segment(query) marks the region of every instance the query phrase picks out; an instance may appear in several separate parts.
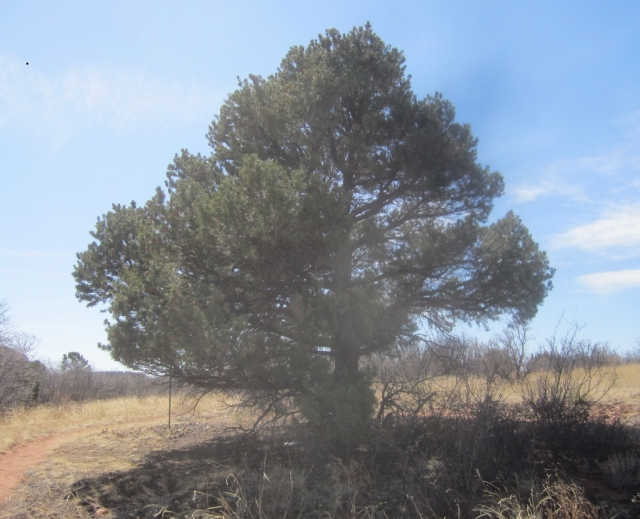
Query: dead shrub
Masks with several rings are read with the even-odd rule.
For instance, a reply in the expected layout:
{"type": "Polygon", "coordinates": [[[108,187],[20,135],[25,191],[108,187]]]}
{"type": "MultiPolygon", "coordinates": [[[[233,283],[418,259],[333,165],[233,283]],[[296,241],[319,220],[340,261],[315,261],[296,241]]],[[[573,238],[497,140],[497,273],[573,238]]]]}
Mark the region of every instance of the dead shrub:
{"type": "Polygon", "coordinates": [[[530,363],[533,365],[532,373],[515,387],[535,423],[543,427],[561,428],[574,424],[583,423],[589,419],[594,405],[600,401],[615,382],[615,371],[608,368],[605,357],[599,355],[601,348],[599,344],[577,338],[580,328],[573,325],[565,335],[559,338],[556,333],[541,347],[530,363]]]}

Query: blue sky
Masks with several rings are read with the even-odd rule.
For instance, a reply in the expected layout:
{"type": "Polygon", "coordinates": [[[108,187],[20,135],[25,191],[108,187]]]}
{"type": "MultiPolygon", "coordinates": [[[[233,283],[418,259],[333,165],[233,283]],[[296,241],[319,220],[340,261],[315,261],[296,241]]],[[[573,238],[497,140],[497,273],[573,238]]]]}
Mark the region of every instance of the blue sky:
{"type": "Polygon", "coordinates": [[[0,4],[0,149],[2,160],[0,192],[0,297],[10,304],[15,324],[40,338],[38,356],[57,360],[67,351],[79,351],[99,369],[119,367],[95,345],[106,340],[102,324],[105,315],[76,302],[71,274],[76,253],[86,248],[97,217],[109,210],[112,203],[145,202],[164,181],[166,167],[181,148],[209,154],[205,133],[226,95],[248,74],[273,74],[290,46],[305,44],[331,26],[345,32],[368,21],[385,42],[404,51],[415,94],[420,97],[439,91],[456,106],[458,121],[470,123],[478,140],[479,161],[505,175],[506,195],[496,201],[495,218],[512,209],[521,217],[557,269],[554,288],[532,324],[539,341],[550,335],[561,316],[584,326],[583,336],[626,350],[640,337],[640,5],[637,1],[596,2],[592,1],[415,1],[235,2],[89,1],[42,2],[3,0],[0,4]]]}

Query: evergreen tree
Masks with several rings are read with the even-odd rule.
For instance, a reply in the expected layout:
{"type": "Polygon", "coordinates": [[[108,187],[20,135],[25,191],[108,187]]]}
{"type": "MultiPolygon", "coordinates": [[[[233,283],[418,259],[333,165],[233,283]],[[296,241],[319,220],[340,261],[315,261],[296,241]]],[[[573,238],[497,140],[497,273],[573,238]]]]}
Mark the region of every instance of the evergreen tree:
{"type": "Polygon", "coordinates": [[[292,47],[275,74],[266,78],[250,76],[228,97],[207,133],[213,152],[209,157],[182,152],[169,167],[166,191],[160,190],[143,207],[114,205],[113,210],[99,218],[89,248],[79,255],[74,274],[79,299],[91,305],[108,302],[112,320],[107,322],[108,349],[116,360],[147,373],[168,375],[206,390],[219,390],[243,394],[247,402],[267,408],[292,397],[308,420],[340,440],[363,430],[375,402],[368,374],[358,369],[361,358],[411,340],[419,322],[447,331],[459,320],[483,323],[508,313],[522,321],[532,318],[550,289],[553,270],[519,218],[510,212],[491,225],[487,224],[493,201],[503,190],[502,175],[476,163],[476,141],[469,126],[455,123],[453,106],[438,94],[420,100],[413,94],[401,52],[384,44],[368,25],[343,34],[331,29],[305,47],[292,47]]]}
{"type": "Polygon", "coordinates": [[[91,369],[89,363],[80,353],[76,352],[70,352],[67,354],[63,354],[60,366],[61,366],[61,371],[65,372],[68,371],[85,371],[91,369]]]}

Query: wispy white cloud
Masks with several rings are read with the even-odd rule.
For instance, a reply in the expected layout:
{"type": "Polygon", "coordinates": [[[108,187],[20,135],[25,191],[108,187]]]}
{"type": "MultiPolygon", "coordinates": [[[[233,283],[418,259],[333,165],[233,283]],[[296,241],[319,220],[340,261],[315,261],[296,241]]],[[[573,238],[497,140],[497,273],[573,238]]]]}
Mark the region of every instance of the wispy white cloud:
{"type": "Polygon", "coordinates": [[[526,184],[522,184],[514,189],[514,194],[517,202],[529,202],[537,199],[543,196],[562,196],[574,199],[587,199],[582,187],[578,185],[572,185],[561,181],[557,178],[550,177],[544,179],[537,183],[526,184]]]}
{"type": "Polygon", "coordinates": [[[633,269],[629,270],[609,271],[579,276],[578,282],[594,293],[601,294],[608,294],[618,292],[630,288],[635,288],[640,287],[640,269],[633,269]]]}
{"type": "Polygon", "coordinates": [[[139,131],[143,129],[150,131],[162,131],[200,119],[206,114],[207,119],[212,119],[223,98],[223,94],[214,88],[161,81],[141,73],[97,67],[71,70],[52,76],[30,68],[12,56],[0,53],[0,127],[37,135],[55,146],[61,145],[80,132],[92,127],[100,126],[121,132],[139,131]]]}
{"type": "Polygon", "coordinates": [[[627,173],[640,170],[640,156],[637,152],[637,148],[620,145],[614,148],[607,153],[595,156],[582,158],[575,161],[575,169],[579,171],[594,172],[606,175],[615,175],[621,173],[627,173]]]}
{"type": "Polygon", "coordinates": [[[555,237],[553,243],[558,248],[577,248],[593,252],[605,252],[609,253],[612,249],[621,252],[623,256],[629,257],[640,253],[640,203],[623,205],[605,211],[598,220],[572,229],[555,237]]]}
{"type": "Polygon", "coordinates": [[[549,196],[560,196],[576,201],[601,201],[603,194],[603,182],[613,182],[617,185],[626,184],[632,186],[640,174],[640,150],[637,145],[640,134],[640,111],[613,120],[613,126],[617,126],[620,133],[620,141],[602,153],[556,161],[536,173],[534,182],[525,182],[514,188],[512,192],[517,202],[531,202],[539,198],[549,196]]]}

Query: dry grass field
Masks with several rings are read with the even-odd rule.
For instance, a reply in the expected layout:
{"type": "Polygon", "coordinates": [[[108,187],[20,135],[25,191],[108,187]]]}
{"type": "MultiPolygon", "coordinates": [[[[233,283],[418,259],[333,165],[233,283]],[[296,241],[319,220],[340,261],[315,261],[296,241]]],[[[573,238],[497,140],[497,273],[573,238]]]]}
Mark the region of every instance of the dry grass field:
{"type": "MultiPolygon", "coordinates": [[[[387,489],[380,488],[383,477],[377,478],[366,460],[370,452],[358,454],[347,461],[339,459],[321,446],[315,449],[283,447],[282,437],[276,443],[236,436],[224,429],[230,426],[249,423],[250,416],[231,416],[215,397],[205,397],[194,411],[186,412],[178,406],[174,408],[171,432],[166,428],[168,397],[126,398],[53,407],[44,406],[16,411],[0,420],[0,466],[17,446],[35,445],[44,438],[60,438],[40,463],[24,468],[22,481],[0,505],[0,518],[103,517],[109,519],[135,517],[233,518],[318,517],[330,518],[441,517],[434,508],[433,515],[411,504],[410,494],[391,480],[387,489]],[[377,497],[371,502],[371,488],[376,488],[377,497]],[[261,477],[253,480],[256,468],[261,477]]],[[[516,493],[501,493],[494,487],[496,505],[478,506],[476,516],[513,518],[544,517],[633,517],[632,495],[591,475],[593,470],[585,468],[574,479],[579,486],[559,486],[554,478],[538,490],[542,504],[549,493],[578,496],[572,503],[578,515],[535,515],[540,503],[532,504],[528,515],[526,501],[517,502],[516,493]],[[590,491],[598,505],[589,504],[585,497],[590,491]]],[[[598,404],[597,411],[612,423],[617,419],[636,428],[640,425],[640,363],[616,366],[616,377],[612,387],[598,404]]],[[[640,452],[615,459],[609,470],[625,470],[640,477],[640,452]]],[[[422,478],[437,487],[439,467],[444,471],[445,455],[425,460],[422,478]]],[[[510,402],[516,394],[508,385],[497,388],[510,402]]],[[[440,381],[440,387],[451,387],[448,381],[440,381]]]]}
{"type": "MultiPolygon", "coordinates": [[[[106,426],[153,423],[166,423],[168,416],[168,396],[149,396],[144,398],[132,397],[93,401],[80,403],[70,402],[64,405],[54,406],[47,405],[15,410],[3,419],[0,419],[0,453],[6,452],[13,447],[38,438],[69,433],[106,426]]],[[[193,414],[193,420],[220,415],[224,407],[216,398],[209,396],[202,399],[194,414],[189,411],[188,406],[181,405],[180,400],[174,398],[172,416],[172,420],[180,420],[193,414]]]]}
{"type": "Polygon", "coordinates": [[[612,411],[618,413],[625,422],[635,424],[640,424],[640,364],[636,363],[630,363],[614,367],[617,377],[613,385],[606,395],[603,397],[602,404],[612,411]]]}

